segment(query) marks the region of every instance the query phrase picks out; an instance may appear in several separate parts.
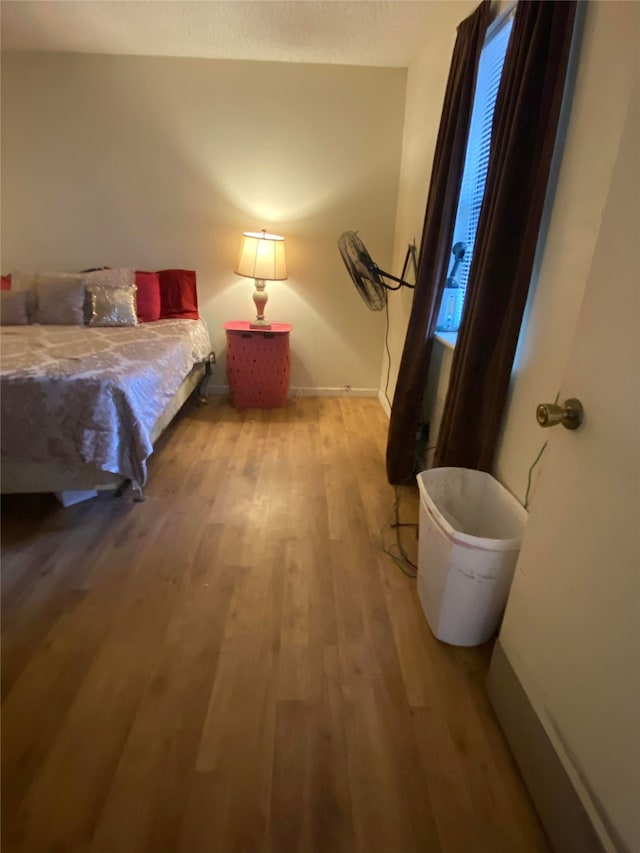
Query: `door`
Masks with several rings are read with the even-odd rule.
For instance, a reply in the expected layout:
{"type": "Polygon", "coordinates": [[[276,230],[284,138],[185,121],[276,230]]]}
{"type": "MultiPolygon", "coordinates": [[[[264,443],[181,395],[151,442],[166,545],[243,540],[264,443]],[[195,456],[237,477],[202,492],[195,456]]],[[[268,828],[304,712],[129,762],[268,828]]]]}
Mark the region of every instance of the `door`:
{"type": "Polygon", "coordinates": [[[540,432],[548,441],[530,510],[530,516],[499,641],[606,849],[640,851],[640,783],[640,573],[639,342],[640,243],[638,94],[631,100],[559,401],[579,397],[585,409],[585,422],[575,433],[558,426],[540,432]]]}

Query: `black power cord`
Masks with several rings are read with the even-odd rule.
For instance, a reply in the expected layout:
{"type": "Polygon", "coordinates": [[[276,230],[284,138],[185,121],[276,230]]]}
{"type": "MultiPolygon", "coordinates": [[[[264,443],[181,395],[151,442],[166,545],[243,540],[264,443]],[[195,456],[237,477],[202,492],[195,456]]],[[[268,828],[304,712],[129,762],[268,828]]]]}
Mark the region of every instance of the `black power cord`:
{"type": "Polygon", "coordinates": [[[400,498],[397,486],[394,488],[396,497],[392,508],[390,520],[383,526],[381,533],[381,543],[383,552],[389,556],[400,570],[407,576],[414,579],[417,577],[418,567],[409,557],[404,548],[400,540],[400,528],[403,527],[418,529],[418,524],[414,523],[400,522],[399,515],[399,506],[400,498]],[[396,541],[387,547],[384,535],[386,528],[395,530],[395,537],[396,541]]]}
{"type": "Polygon", "coordinates": [[[390,409],[391,409],[392,405],[388,395],[388,390],[390,375],[391,359],[391,355],[388,340],[390,322],[389,313],[388,300],[385,299],[386,329],[385,327],[385,346],[387,357],[387,372],[384,393],[390,409]]]}

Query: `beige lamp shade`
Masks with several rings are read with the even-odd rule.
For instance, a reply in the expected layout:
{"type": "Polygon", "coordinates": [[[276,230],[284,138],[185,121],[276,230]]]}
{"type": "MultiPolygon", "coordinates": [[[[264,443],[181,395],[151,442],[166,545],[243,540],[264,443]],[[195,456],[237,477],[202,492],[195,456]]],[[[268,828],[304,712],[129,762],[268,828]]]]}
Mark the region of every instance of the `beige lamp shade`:
{"type": "Polygon", "coordinates": [[[257,279],[274,281],[287,279],[287,272],[283,237],[263,232],[245,232],[242,237],[238,260],[233,272],[243,276],[257,279]]]}

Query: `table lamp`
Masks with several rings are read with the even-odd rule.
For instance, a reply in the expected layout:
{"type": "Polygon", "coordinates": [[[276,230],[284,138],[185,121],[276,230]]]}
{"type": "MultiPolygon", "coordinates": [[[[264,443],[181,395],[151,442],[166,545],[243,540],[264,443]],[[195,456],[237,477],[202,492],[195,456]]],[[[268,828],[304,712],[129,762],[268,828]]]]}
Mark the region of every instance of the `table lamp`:
{"type": "Polygon", "coordinates": [[[268,297],[266,290],[266,280],[274,281],[287,279],[286,263],[283,237],[267,233],[264,229],[260,232],[244,232],[242,237],[238,260],[233,272],[244,277],[254,278],[255,286],[253,297],[257,313],[256,320],[250,324],[250,328],[258,328],[269,329],[271,325],[265,319],[264,312],[268,297]]]}

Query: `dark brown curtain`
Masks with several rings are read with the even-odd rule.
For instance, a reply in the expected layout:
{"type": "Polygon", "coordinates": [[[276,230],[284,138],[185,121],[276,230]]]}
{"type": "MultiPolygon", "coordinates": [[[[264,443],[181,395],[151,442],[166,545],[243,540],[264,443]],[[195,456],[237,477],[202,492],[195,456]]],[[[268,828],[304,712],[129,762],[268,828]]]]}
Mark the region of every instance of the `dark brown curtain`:
{"type": "Polygon", "coordinates": [[[490,1],[484,0],[474,13],[459,25],[448,80],[435,152],[419,257],[418,271],[412,307],[393,401],[387,447],[387,475],[390,483],[404,483],[413,478],[415,464],[416,434],[421,419],[423,399],[436,322],[450,255],[479,60],[490,16],[490,1]]]}
{"type": "Polygon", "coordinates": [[[512,366],[531,277],[560,112],[576,12],[576,2],[531,0],[518,3],[495,108],[491,152],[484,198],[471,265],[463,318],[453,357],[450,380],[434,462],[436,466],[457,466],[490,471],[503,416],[512,366]]]}

